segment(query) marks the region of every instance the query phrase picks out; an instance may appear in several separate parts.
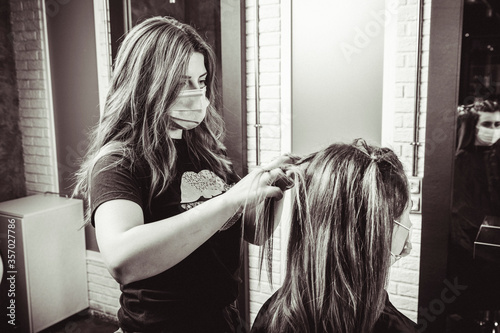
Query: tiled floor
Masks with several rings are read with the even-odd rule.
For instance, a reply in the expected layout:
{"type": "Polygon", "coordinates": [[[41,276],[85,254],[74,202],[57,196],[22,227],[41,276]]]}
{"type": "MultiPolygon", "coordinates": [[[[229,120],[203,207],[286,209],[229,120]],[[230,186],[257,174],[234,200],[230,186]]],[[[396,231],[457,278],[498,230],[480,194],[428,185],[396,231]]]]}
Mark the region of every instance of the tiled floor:
{"type": "Polygon", "coordinates": [[[111,333],[115,332],[118,328],[117,324],[111,322],[91,315],[87,311],[83,311],[65,320],[42,331],[39,333],[107,333],[111,333]]]}

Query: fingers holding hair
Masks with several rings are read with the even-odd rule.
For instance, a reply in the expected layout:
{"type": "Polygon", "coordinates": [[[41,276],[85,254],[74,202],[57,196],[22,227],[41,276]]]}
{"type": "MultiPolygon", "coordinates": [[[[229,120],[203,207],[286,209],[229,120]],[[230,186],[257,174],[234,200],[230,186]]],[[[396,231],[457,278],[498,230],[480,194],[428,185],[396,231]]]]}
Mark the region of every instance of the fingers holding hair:
{"type": "Polygon", "coordinates": [[[287,176],[290,165],[294,164],[296,159],[289,155],[283,155],[278,157],[271,162],[262,167],[258,167],[240,180],[229,192],[231,192],[231,201],[238,203],[240,207],[253,208],[267,198],[274,198],[278,200],[282,199],[284,191],[294,186],[293,178],[287,176]]]}

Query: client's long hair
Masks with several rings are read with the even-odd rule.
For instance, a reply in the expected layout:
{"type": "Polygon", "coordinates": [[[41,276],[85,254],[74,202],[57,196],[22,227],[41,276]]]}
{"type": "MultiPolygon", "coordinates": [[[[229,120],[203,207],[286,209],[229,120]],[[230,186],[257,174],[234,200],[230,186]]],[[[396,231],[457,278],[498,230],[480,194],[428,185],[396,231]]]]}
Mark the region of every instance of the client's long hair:
{"type": "MultiPolygon", "coordinates": [[[[269,310],[270,322],[266,324],[269,332],[370,332],[383,309],[385,301],[385,288],[390,264],[390,248],[394,220],[401,216],[409,201],[408,183],[403,166],[391,149],[371,147],[359,138],[352,144],[334,144],[325,149],[301,159],[289,169],[295,181],[292,218],[287,257],[287,270],[284,282],[269,310]]],[[[260,213],[263,221],[255,233],[260,240],[267,239],[272,228],[268,228],[270,214],[260,213]]],[[[267,253],[273,249],[266,248],[267,253]]]]}

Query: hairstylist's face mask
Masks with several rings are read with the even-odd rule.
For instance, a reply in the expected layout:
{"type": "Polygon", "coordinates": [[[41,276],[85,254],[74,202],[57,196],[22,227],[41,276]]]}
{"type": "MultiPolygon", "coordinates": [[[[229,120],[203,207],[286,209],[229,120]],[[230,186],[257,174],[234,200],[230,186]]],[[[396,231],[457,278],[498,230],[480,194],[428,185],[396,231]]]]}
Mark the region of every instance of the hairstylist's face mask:
{"type": "Polygon", "coordinates": [[[198,52],[194,52],[189,59],[187,70],[183,78],[184,86],[177,99],[170,109],[169,113],[177,130],[190,130],[195,128],[204,120],[209,102],[206,96],[206,86],[207,70],[205,66],[205,60],[204,55],[198,52]]]}
{"type": "Polygon", "coordinates": [[[495,112],[479,112],[479,118],[478,122],[477,127],[476,145],[481,146],[490,146],[496,143],[500,138],[500,110],[495,112]]]}
{"type": "Polygon", "coordinates": [[[195,129],[204,119],[209,102],[206,96],[206,88],[199,89],[185,90],[181,91],[176,101],[169,111],[173,121],[180,129],[187,130],[195,129]]]}

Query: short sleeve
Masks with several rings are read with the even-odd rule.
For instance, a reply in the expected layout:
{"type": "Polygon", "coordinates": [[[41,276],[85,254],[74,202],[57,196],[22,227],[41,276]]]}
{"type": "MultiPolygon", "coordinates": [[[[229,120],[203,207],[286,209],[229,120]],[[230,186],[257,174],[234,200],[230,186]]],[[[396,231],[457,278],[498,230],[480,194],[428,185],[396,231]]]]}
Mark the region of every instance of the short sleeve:
{"type": "Polygon", "coordinates": [[[95,165],[92,172],[90,184],[90,196],[91,224],[95,227],[94,215],[97,208],[103,203],[111,200],[120,199],[130,200],[136,203],[144,209],[144,204],[141,192],[141,185],[139,181],[140,175],[130,167],[130,162],[126,160],[122,160],[120,156],[113,155],[103,157],[98,160],[95,165]]]}

